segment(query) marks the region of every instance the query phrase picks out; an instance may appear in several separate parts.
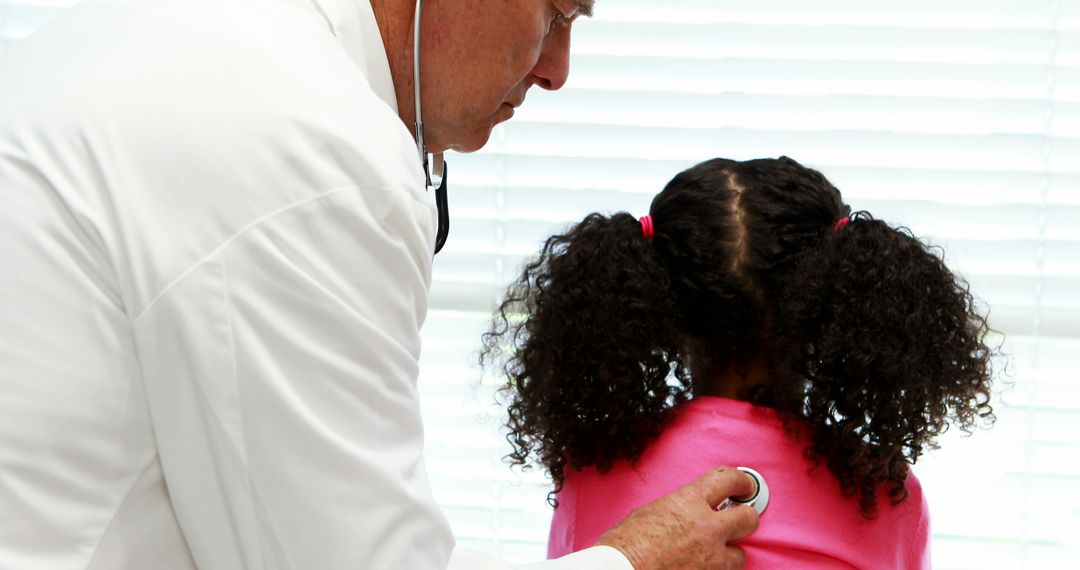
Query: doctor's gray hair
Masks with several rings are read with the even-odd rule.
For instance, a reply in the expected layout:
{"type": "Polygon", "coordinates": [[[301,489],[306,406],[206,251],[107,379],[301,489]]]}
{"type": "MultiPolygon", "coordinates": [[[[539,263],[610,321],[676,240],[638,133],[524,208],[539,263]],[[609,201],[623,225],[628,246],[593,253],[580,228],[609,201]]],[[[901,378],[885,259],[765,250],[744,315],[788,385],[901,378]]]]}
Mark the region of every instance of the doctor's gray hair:
{"type": "Polygon", "coordinates": [[[575,0],[575,4],[578,11],[581,15],[589,17],[593,15],[594,0],[575,0]]]}

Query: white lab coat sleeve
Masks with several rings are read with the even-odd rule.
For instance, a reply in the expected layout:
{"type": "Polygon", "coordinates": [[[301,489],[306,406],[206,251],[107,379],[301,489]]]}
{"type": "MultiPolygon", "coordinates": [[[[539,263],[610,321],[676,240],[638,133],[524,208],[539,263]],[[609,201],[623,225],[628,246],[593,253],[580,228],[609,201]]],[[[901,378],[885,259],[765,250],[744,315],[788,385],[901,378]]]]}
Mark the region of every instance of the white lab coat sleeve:
{"type": "Polygon", "coordinates": [[[432,213],[419,192],[350,186],[330,190],[257,218],[172,281],[132,320],[154,434],[174,511],[197,566],[208,569],[263,568],[341,569],[446,568],[454,539],[433,498],[422,457],[423,437],[416,385],[420,347],[419,329],[425,316],[432,252],[432,213]]]}
{"type": "Polygon", "coordinates": [[[455,550],[452,556],[448,570],[583,570],[633,570],[632,566],[622,553],[613,548],[605,546],[598,546],[576,552],[558,559],[528,564],[512,565],[504,561],[484,555],[472,552],[455,550]]]}

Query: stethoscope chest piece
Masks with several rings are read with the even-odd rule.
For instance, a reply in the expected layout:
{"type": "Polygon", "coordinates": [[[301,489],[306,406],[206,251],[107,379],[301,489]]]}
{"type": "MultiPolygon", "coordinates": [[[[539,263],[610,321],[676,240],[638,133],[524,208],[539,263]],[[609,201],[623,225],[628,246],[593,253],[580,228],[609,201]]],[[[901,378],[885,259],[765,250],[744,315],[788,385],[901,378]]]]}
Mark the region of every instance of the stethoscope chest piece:
{"type": "Polygon", "coordinates": [[[765,510],[769,501],[769,490],[766,482],[763,476],[755,470],[745,467],[737,467],[738,470],[743,472],[750,476],[755,482],[755,491],[748,498],[730,498],[726,500],[717,507],[717,510],[723,510],[740,505],[752,507],[760,516],[765,510]]]}

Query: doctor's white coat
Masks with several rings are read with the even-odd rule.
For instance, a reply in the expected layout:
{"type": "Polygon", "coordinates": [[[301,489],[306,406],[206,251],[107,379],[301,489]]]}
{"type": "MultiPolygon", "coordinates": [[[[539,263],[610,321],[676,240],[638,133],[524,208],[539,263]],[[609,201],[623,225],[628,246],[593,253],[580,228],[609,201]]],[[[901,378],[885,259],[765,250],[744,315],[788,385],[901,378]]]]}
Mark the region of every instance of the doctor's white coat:
{"type": "MultiPolygon", "coordinates": [[[[445,568],[452,558],[453,536],[432,498],[422,457],[423,435],[415,381],[433,252],[434,217],[410,134],[398,118],[389,69],[368,0],[134,0],[82,6],[18,45],[0,67],[0,568],[298,568],[445,568]]],[[[615,550],[600,548],[539,567],[630,568],[615,550]]],[[[452,565],[462,568],[505,567],[502,562],[456,553],[452,565]]]]}

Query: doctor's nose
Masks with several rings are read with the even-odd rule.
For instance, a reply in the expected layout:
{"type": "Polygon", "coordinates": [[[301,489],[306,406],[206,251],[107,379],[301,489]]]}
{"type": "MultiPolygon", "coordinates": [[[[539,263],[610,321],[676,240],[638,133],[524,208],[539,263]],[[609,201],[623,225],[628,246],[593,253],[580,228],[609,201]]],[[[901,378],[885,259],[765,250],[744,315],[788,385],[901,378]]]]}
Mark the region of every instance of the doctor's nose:
{"type": "Polygon", "coordinates": [[[532,71],[535,84],[547,90],[557,90],[563,87],[568,79],[570,64],[569,60],[571,27],[569,25],[554,30],[550,37],[546,40],[538,60],[532,71]]]}

